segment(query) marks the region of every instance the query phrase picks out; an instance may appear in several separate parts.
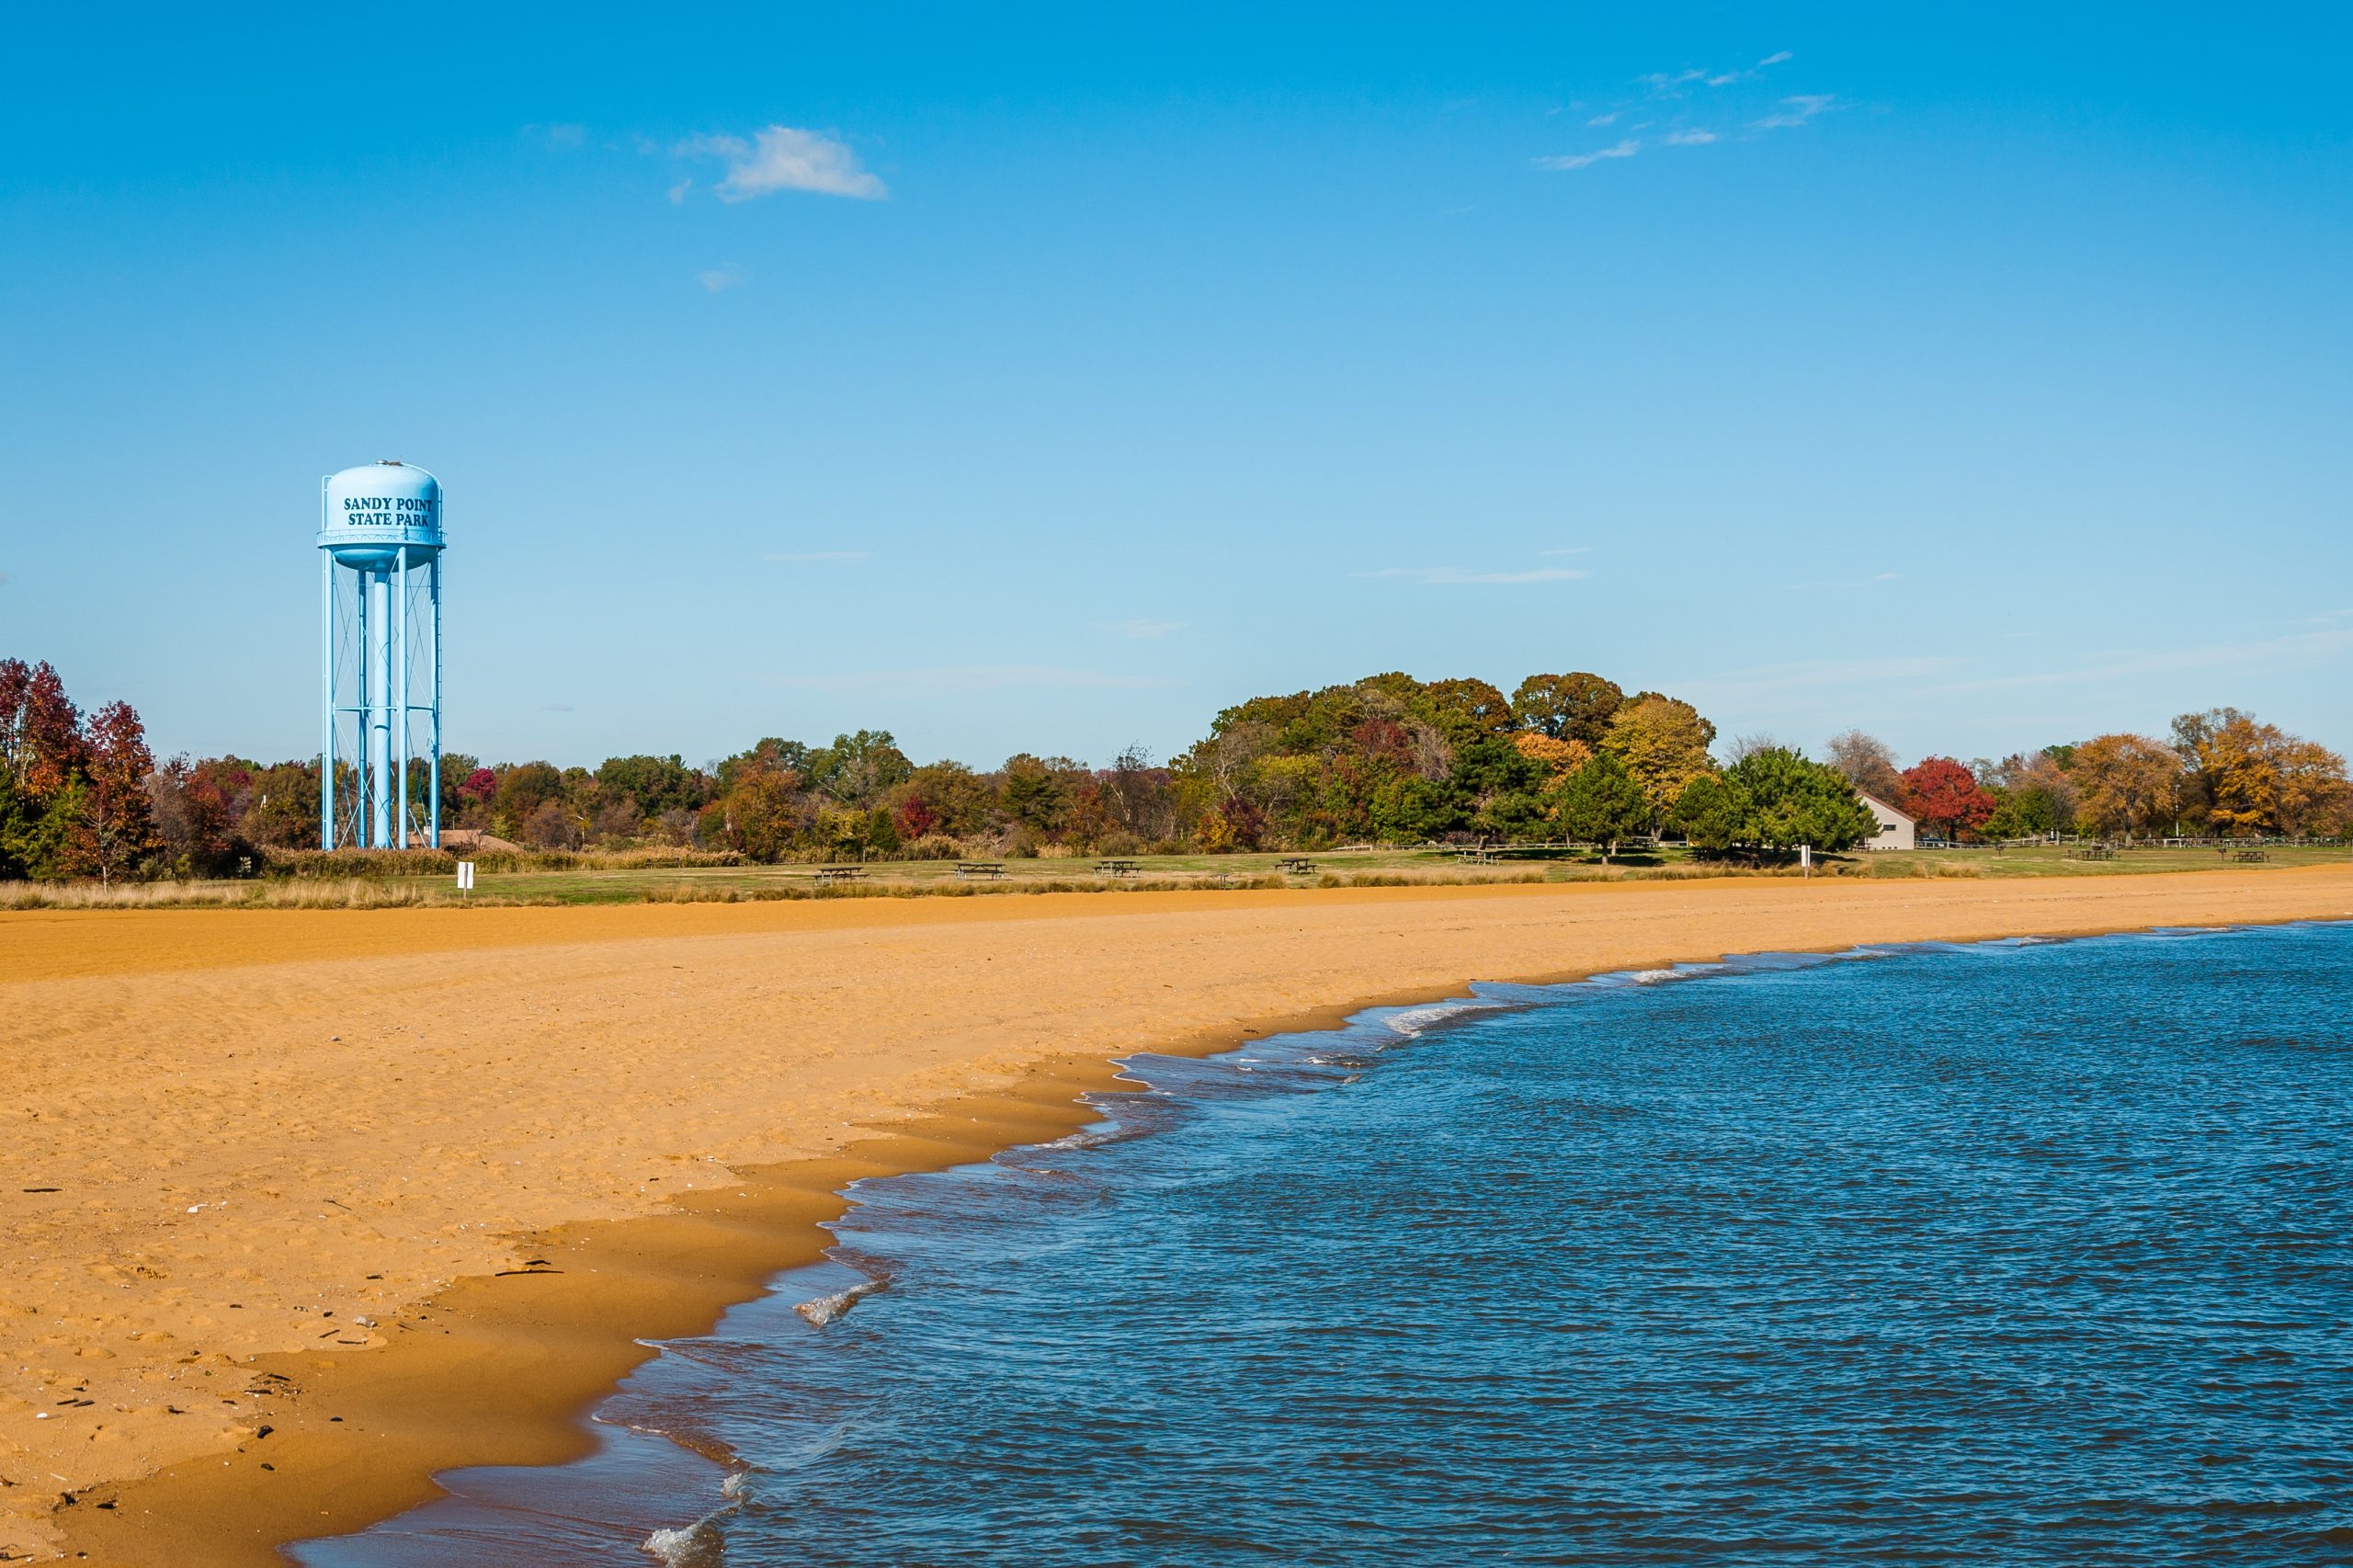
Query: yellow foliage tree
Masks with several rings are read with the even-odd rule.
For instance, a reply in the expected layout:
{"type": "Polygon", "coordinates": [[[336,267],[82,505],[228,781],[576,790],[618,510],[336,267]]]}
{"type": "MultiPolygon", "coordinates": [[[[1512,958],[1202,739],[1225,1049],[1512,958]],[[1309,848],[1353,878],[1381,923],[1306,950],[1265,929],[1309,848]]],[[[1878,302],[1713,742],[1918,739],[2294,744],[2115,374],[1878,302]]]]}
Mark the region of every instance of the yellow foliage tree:
{"type": "Polygon", "coordinates": [[[1714,729],[1690,704],[1661,696],[1647,695],[1620,710],[1610,722],[1602,748],[1618,756],[1641,785],[1655,816],[1664,818],[1693,780],[1716,770],[1708,751],[1714,729]]]}
{"type": "Polygon", "coordinates": [[[2084,743],[2075,748],[2067,774],[2077,791],[2077,820],[2098,832],[2130,835],[2159,828],[2171,818],[2178,801],[2183,764],[2180,756],[2169,744],[2144,735],[2112,733],[2084,743]]]}
{"type": "Polygon", "coordinates": [[[1523,756],[1545,767],[1549,772],[1543,789],[1548,792],[1582,768],[1595,755],[1592,747],[1578,740],[1558,738],[1534,731],[1521,731],[1512,736],[1512,744],[1523,756]]]}

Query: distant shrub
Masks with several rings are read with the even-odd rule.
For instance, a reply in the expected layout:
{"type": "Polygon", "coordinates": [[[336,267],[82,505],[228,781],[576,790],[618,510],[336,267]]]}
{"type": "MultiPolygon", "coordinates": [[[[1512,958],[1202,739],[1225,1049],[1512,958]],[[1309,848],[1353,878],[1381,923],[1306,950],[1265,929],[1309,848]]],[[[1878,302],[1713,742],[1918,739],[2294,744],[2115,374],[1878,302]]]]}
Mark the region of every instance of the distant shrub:
{"type": "Polygon", "coordinates": [[[942,860],[965,858],[965,849],[961,841],[946,834],[932,833],[920,835],[904,847],[902,853],[909,860],[942,860]]]}
{"type": "Polygon", "coordinates": [[[447,850],[412,848],[400,850],[345,848],[333,850],[271,848],[261,851],[261,871],[267,876],[302,879],[332,878],[370,880],[434,875],[454,875],[458,857],[447,850]]]}

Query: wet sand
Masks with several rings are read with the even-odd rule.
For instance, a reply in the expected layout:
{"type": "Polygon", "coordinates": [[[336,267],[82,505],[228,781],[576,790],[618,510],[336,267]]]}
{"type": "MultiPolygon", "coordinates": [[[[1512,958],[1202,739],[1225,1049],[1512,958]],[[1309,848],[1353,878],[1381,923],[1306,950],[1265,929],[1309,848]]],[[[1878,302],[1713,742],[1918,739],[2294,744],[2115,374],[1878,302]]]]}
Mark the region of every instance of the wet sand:
{"type": "Polygon", "coordinates": [[[700,1331],[776,1270],[815,1256],[842,1186],[862,1175],[948,1165],[1089,1120],[1074,1096],[1111,1084],[1108,1057],[1140,1049],[1207,1051],[1381,1002],[1433,999],[1477,980],[1547,980],[1748,951],[2353,915],[2353,866],[2070,881],[1763,881],[481,910],[38,912],[0,915],[0,1550],[114,1563],[269,1563],[283,1540],[350,1529],[430,1494],[432,1471],[467,1463],[552,1461],[585,1451],[578,1414],[647,1353],[633,1341],[700,1331]]]}

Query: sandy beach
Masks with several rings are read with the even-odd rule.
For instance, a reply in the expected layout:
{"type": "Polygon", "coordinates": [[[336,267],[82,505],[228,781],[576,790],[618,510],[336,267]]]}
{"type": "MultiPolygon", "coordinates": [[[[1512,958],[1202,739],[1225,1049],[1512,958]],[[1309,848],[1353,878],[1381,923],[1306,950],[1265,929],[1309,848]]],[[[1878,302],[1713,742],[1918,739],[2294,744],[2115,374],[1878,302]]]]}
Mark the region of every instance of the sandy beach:
{"type": "Polygon", "coordinates": [[[815,1255],[843,1185],[861,1175],[949,1165],[1087,1120],[1074,1096],[1112,1082],[1107,1058],[1141,1049],[1209,1051],[1380,1002],[1438,998],[1478,980],[1547,980],[1756,950],[2353,916],[2353,866],[2075,880],[1791,880],[416,911],[68,911],[0,915],[0,1071],[6,1071],[6,1276],[0,1278],[0,1547],[13,1559],[79,1552],[107,1563],[268,1563],[281,1541],[350,1529],[430,1494],[432,1471],[463,1463],[558,1460],[583,1449],[577,1415],[646,1352],[635,1341],[698,1331],[775,1271],[815,1255]]]}

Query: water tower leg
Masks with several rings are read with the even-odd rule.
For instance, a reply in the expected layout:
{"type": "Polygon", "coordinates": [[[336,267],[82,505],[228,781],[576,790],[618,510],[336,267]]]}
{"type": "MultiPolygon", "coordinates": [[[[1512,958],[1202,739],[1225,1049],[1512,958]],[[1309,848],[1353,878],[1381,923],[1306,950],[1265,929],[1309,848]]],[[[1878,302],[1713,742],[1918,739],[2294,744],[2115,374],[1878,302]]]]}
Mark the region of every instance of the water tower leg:
{"type": "Polygon", "coordinates": [[[351,579],[355,613],[357,670],[354,683],[355,753],[352,817],[354,847],[369,846],[372,824],[371,798],[374,781],[372,753],[373,738],[370,710],[374,665],[369,575],[364,569],[356,569],[351,579]]]}
{"type": "Polygon", "coordinates": [[[441,557],[438,551],[432,560],[429,587],[430,604],[430,631],[433,665],[430,726],[431,748],[428,785],[429,841],[432,847],[440,847],[440,774],[442,745],[441,723],[442,681],[440,606],[441,557]]]}
{"type": "Polygon", "coordinates": [[[321,849],[334,849],[334,788],[335,719],[335,642],[334,635],[334,563],[332,554],[322,549],[322,653],[323,686],[320,814],[321,849]]]}
{"type": "Polygon", "coordinates": [[[409,684],[410,662],[408,597],[408,551],[404,547],[398,555],[397,580],[398,607],[395,615],[397,658],[393,667],[395,674],[393,751],[394,786],[392,800],[395,824],[392,848],[408,848],[410,816],[408,798],[409,728],[409,684]]]}
{"type": "Polygon", "coordinates": [[[382,639],[370,691],[371,723],[376,732],[374,752],[376,778],[371,816],[372,847],[383,848],[391,846],[392,820],[392,746],[390,701],[392,687],[391,667],[392,626],[386,601],[390,596],[390,573],[381,568],[372,574],[370,590],[379,636],[382,639]]]}

